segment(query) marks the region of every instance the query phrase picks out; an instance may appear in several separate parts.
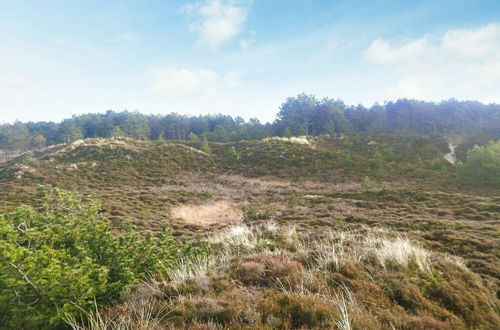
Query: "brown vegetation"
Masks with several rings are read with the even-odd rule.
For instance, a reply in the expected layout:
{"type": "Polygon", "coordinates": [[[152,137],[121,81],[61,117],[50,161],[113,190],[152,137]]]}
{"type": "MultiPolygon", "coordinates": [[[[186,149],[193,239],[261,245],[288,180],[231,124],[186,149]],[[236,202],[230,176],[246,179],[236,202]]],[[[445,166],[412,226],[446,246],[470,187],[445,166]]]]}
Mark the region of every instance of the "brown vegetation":
{"type": "MultiPolygon", "coordinates": [[[[442,140],[425,139],[414,145],[409,137],[372,136],[352,141],[348,166],[341,137],[315,138],[314,146],[277,140],[211,144],[212,155],[194,151],[184,145],[167,143],[99,141],[90,140],[75,146],[56,146],[33,154],[39,162],[28,165],[13,161],[0,165],[0,211],[5,211],[23,202],[37,204],[33,188],[39,183],[50,184],[90,195],[102,201],[105,212],[115,224],[130,219],[145,230],[157,230],[161,221],[168,220],[176,236],[203,239],[211,243],[214,249],[213,257],[182,261],[175,270],[166,271],[134,289],[118,306],[102,307],[93,317],[95,328],[170,329],[262,328],[417,329],[499,329],[500,240],[498,191],[461,188],[456,181],[453,167],[448,164],[434,170],[424,164],[440,157],[442,140]],[[381,170],[370,167],[370,160],[377,149],[384,155],[397,154],[399,159],[385,160],[381,170]],[[240,156],[230,160],[223,155],[233,145],[240,156]],[[420,169],[410,166],[417,155],[425,162],[420,169]]],[[[191,142],[189,147],[200,148],[202,143],[191,142]]]]}

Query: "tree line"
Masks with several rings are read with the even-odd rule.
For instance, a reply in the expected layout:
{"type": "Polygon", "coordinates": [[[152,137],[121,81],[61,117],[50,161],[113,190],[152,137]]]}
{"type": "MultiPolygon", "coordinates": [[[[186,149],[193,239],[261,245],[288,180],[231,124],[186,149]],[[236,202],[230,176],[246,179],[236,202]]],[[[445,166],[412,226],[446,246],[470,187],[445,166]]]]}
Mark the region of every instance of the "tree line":
{"type": "Polygon", "coordinates": [[[258,139],[271,136],[293,136],[367,132],[411,135],[430,134],[444,134],[463,135],[480,137],[484,141],[500,138],[500,104],[485,104],[474,101],[460,101],[452,99],[437,103],[406,99],[372,105],[369,109],[361,105],[349,106],[339,99],[326,98],[320,99],[315,96],[303,93],[287,99],[280,107],[274,123],[261,123],[256,117],[247,121],[242,118],[222,114],[191,116],[174,113],[163,115],[148,115],[127,111],[117,112],[110,110],[104,113],[76,115],[60,122],[16,122],[12,124],[0,124],[0,150],[23,150],[72,141],[85,138],[126,136],[139,139],[196,140],[218,141],[222,142],[258,139]]]}

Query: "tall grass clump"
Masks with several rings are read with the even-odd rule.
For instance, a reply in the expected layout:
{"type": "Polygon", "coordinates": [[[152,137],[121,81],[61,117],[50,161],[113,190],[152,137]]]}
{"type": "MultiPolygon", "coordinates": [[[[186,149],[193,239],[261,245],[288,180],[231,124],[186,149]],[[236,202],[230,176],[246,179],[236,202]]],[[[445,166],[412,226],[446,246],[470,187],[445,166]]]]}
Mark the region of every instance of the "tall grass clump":
{"type": "Polygon", "coordinates": [[[401,235],[394,238],[389,238],[382,235],[379,236],[373,235],[367,238],[365,242],[375,255],[380,264],[384,267],[391,263],[403,268],[408,269],[415,267],[422,273],[431,273],[432,269],[430,257],[431,253],[418,244],[401,235]]]}

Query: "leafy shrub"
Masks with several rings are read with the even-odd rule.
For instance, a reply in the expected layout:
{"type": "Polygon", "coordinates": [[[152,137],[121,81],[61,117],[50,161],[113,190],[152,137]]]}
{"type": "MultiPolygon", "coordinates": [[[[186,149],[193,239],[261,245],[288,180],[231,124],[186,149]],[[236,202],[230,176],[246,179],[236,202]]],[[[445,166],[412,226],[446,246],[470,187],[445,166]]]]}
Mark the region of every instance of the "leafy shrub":
{"type": "Polygon", "coordinates": [[[189,135],[189,140],[193,142],[198,142],[200,141],[199,137],[194,133],[192,131],[189,135]]]}
{"type": "Polygon", "coordinates": [[[325,159],[330,160],[336,159],[335,158],[335,154],[334,152],[330,150],[326,150],[323,155],[325,159]]]}
{"type": "Polygon", "coordinates": [[[426,167],[431,170],[436,171],[438,171],[442,169],[445,164],[443,160],[441,159],[433,159],[426,162],[426,167]]]}
{"type": "Polygon", "coordinates": [[[398,160],[398,157],[394,151],[395,150],[390,149],[386,149],[388,150],[385,150],[383,155],[385,159],[386,160],[390,162],[394,162],[398,160]]]}
{"type": "Polygon", "coordinates": [[[341,146],[348,149],[348,148],[352,147],[352,143],[349,139],[348,137],[344,137],[344,138],[340,140],[340,142],[341,146]]]}
{"type": "Polygon", "coordinates": [[[211,199],[215,196],[214,195],[211,191],[205,190],[203,191],[199,194],[202,199],[211,199]]]}
{"type": "Polygon", "coordinates": [[[213,153],[212,152],[212,150],[206,138],[204,139],[203,140],[201,150],[206,153],[209,154],[213,153]]]}
{"type": "Polygon", "coordinates": [[[477,145],[467,152],[467,159],[463,165],[459,166],[458,171],[460,179],[463,183],[474,186],[486,186],[500,188],[500,141],[492,141],[486,146],[479,146],[477,145]]]}
{"type": "Polygon", "coordinates": [[[239,156],[238,155],[234,146],[231,146],[226,152],[226,157],[228,157],[230,159],[235,159],[239,156]]]}
{"type": "Polygon", "coordinates": [[[375,183],[367,176],[365,176],[362,181],[362,185],[365,190],[369,190],[373,188],[375,185],[375,183]]]}
{"type": "Polygon", "coordinates": [[[382,154],[378,151],[376,151],[373,155],[373,156],[370,160],[370,166],[374,169],[378,169],[382,167],[384,163],[384,159],[382,154]]]}
{"type": "Polygon", "coordinates": [[[30,166],[34,166],[35,167],[39,165],[39,161],[38,159],[34,157],[34,153],[31,151],[26,151],[19,159],[19,163],[30,166]]]}
{"type": "Polygon", "coordinates": [[[129,224],[122,234],[113,234],[107,220],[99,215],[100,207],[96,202],[83,202],[81,196],[53,188],[44,186],[39,188],[39,197],[42,202],[42,208],[20,207],[11,213],[0,216],[0,323],[7,328],[41,329],[62,327],[64,315],[78,316],[84,311],[91,310],[95,303],[105,305],[117,300],[128,285],[137,281],[165,266],[170,267],[182,256],[204,252],[205,248],[201,245],[189,247],[185,244],[176,243],[172,238],[170,230],[166,228],[157,236],[139,234],[129,224]]]}
{"type": "Polygon", "coordinates": [[[272,219],[277,213],[276,207],[272,207],[265,211],[262,211],[260,207],[259,206],[255,204],[251,204],[251,205],[246,206],[241,210],[243,210],[245,219],[250,220],[261,220],[272,219]]]}
{"type": "Polygon", "coordinates": [[[350,167],[353,163],[352,158],[351,160],[351,155],[349,151],[344,151],[342,154],[343,165],[346,167],[350,167]]]}

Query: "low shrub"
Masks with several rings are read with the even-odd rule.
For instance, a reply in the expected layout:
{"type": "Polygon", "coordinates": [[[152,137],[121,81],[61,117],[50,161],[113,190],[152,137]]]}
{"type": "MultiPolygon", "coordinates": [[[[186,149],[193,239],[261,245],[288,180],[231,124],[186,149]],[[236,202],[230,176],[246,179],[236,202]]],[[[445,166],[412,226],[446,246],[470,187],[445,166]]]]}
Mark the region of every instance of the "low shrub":
{"type": "Polygon", "coordinates": [[[39,160],[35,157],[33,152],[32,151],[28,151],[23,154],[23,155],[19,157],[19,163],[30,166],[37,167],[39,164],[39,160]]]}
{"type": "Polygon", "coordinates": [[[323,157],[328,160],[334,160],[336,157],[334,152],[330,150],[326,150],[323,154],[323,157]]]}
{"type": "Polygon", "coordinates": [[[286,256],[272,255],[257,255],[245,258],[236,262],[231,269],[232,277],[240,281],[245,284],[250,285],[274,286],[283,285],[293,285],[304,280],[304,270],[302,265],[286,256]]]}
{"type": "Polygon", "coordinates": [[[271,219],[275,216],[276,216],[277,211],[275,207],[272,207],[264,211],[257,205],[256,204],[253,204],[243,207],[244,218],[247,220],[266,220],[271,219]]]}
{"type": "Polygon", "coordinates": [[[238,154],[234,146],[231,146],[226,152],[225,154],[228,159],[236,159],[238,156],[238,154]]]}
{"type": "Polygon", "coordinates": [[[92,310],[96,303],[101,307],[117,300],[129,285],[140,280],[164,267],[173,266],[179,258],[189,255],[206,253],[207,249],[203,244],[188,244],[174,242],[169,228],[165,227],[159,235],[141,234],[128,225],[120,235],[112,232],[108,220],[100,215],[100,204],[95,202],[83,202],[81,196],[55,188],[43,186],[39,188],[40,208],[20,207],[11,213],[0,216],[0,322],[5,328],[30,329],[58,328],[62,326],[64,317],[83,317],[86,311],[92,310]]]}
{"type": "Polygon", "coordinates": [[[370,190],[374,188],[375,184],[368,176],[366,176],[363,178],[362,185],[365,190],[370,190]]]}
{"type": "Polygon", "coordinates": [[[333,314],[334,310],[330,304],[320,297],[312,295],[303,295],[295,293],[281,293],[271,296],[262,306],[262,311],[264,322],[270,325],[274,328],[291,329],[333,328],[335,324],[333,314]]]}

